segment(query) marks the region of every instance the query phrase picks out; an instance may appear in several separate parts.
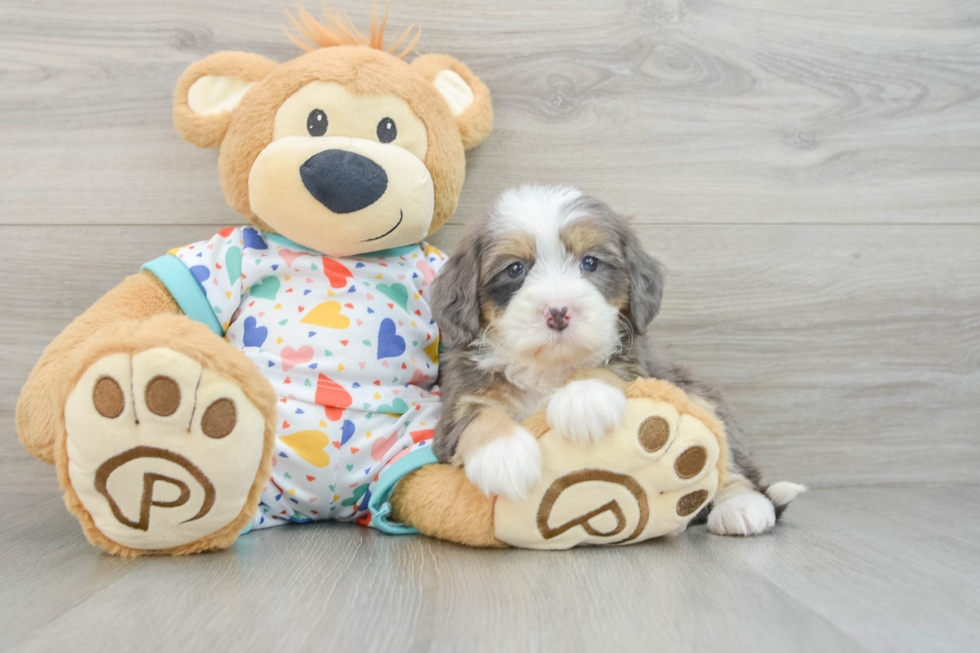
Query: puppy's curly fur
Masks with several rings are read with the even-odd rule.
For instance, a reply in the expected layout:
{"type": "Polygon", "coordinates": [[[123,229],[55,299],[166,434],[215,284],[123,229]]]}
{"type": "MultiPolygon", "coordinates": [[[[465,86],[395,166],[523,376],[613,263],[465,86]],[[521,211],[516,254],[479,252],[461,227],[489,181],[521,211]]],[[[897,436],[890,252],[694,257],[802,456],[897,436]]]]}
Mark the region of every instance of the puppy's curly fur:
{"type": "Polygon", "coordinates": [[[441,384],[445,408],[434,441],[435,452],[442,461],[464,466],[470,479],[485,493],[522,498],[540,475],[540,456],[533,438],[518,423],[545,406],[550,425],[576,441],[595,440],[617,424],[626,404],[622,388],[638,377],[660,378],[675,384],[726,424],[731,455],[729,480],[717,491],[708,527],[720,534],[755,534],[772,527],[778,514],[804,487],[784,482],[768,489],[746,446],[732,407],[718,387],[658,355],[647,331],[660,309],[664,283],[664,268],[645,251],[628,221],[604,203],[569,187],[525,186],[505,192],[485,217],[475,222],[432,288],[430,299],[448,351],[441,360],[441,384]]]}

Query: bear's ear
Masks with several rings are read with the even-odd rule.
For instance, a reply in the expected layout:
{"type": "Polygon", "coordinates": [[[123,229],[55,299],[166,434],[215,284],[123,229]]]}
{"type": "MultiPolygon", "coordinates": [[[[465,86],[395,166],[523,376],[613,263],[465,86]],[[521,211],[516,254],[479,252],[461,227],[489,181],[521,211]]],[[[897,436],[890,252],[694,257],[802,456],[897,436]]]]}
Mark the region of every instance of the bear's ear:
{"type": "Polygon", "coordinates": [[[493,115],[489,89],[465,64],[448,55],[428,54],[416,58],[411,65],[434,85],[446,101],[457,123],[465,149],[470,149],[480,144],[492,130],[493,115]]]}
{"type": "Polygon", "coordinates": [[[279,64],[258,55],[242,52],[225,51],[214,54],[189,66],[179,78],[174,93],[174,125],[183,139],[200,147],[219,147],[231,121],[232,112],[249,87],[272,72],[279,64]]]}

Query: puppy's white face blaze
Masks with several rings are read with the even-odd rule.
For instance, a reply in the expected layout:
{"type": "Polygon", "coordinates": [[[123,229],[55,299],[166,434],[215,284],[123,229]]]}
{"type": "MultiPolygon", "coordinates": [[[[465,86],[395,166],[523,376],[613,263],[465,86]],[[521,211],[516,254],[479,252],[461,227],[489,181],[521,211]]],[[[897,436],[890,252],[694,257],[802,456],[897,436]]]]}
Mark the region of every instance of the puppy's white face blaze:
{"type": "Polygon", "coordinates": [[[578,360],[596,362],[607,357],[618,343],[617,326],[619,310],[607,302],[598,288],[586,279],[573,253],[558,250],[552,242],[536,249],[534,264],[526,274],[527,279],[508,303],[497,323],[500,336],[506,347],[517,353],[531,356],[543,362],[570,363],[578,360]]]}
{"type": "Polygon", "coordinates": [[[496,205],[488,226],[494,242],[482,275],[483,312],[498,343],[496,357],[543,365],[597,365],[607,359],[619,347],[619,311],[626,301],[622,278],[613,279],[611,270],[600,270],[600,266],[614,265],[605,255],[610,247],[610,234],[574,201],[581,197],[580,191],[567,188],[523,187],[506,192],[496,205]]]}

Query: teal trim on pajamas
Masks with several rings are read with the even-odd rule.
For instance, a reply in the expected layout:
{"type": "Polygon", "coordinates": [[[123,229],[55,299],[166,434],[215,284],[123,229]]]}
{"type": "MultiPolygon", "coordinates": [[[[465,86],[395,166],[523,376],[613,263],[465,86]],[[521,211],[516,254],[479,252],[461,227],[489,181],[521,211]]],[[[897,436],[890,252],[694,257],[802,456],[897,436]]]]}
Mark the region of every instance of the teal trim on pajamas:
{"type": "MultiPolygon", "coordinates": [[[[402,256],[412,252],[419,248],[419,243],[407,245],[377,251],[351,255],[344,258],[362,258],[395,257],[402,256]]],[[[302,250],[320,256],[324,256],[324,254],[296,243],[278,233],[262,232],[262,237],[266,240],[287,248],[302,250]]]]}
{"type": "Polygon", "coordinates": [[[356,257],[365,258],[379,258],[383,257],[387,258],[404,256],[414,251],[419,248],[419,243],[402,246],[360,254],[356,257]]]}
{"type": "Polygon", "coordinates": [[[265,240],[293,250],[300,250],[314,255],[323,256],[323,254],[294,242],[287,238],[277,233],[265,232],[261,232],[261,235],[265,240]]]}
{"type": "Polygon", "coordinates": [[[224,336],[224,330],[209,303],[205,292],[198,281],[181,260],[171,254],[166,254],[143,265],[140,270],[148,270],[161,281],[173,297],[185,315],[196,321],[203,323],[219,336],[224,336]]]}
{"type": "Polygon", "coordinates": [[[390,498],[398,482],[408,474],[428,464],[434,464],[438,462],[431,446],[425,446],[410,453],[398,460],[380,477],[369,500],[368,507],[372,517],[371,526],[388,534],[398,535],[418,533],[417,529],[394,522],[390,522],[387,518],[391,511],[390,498]]]}

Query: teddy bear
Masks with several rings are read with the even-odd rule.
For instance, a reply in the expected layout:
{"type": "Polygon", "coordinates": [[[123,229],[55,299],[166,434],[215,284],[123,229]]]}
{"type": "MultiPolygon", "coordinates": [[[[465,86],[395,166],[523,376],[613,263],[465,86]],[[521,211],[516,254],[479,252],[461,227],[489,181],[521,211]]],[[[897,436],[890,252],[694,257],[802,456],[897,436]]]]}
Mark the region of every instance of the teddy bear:
{"type": "Polygon", "coordinates": [[[15,414],[19,438],[32,455],[55,466],[67,507],[92,543],[115,555],[186,554],[229,547],[243,532],[324,519],[354,521],[391,534],[420,533],[469,545],[562,548],[583,544],[623,544],[681,531],[710,500],[728,468],[723,425],[667,382],[640,379],[628,388],[629,407],[620,428],[587,451],[552,433],[540,413],[525,424],[539,438],[544,463],[541,479],[523,502],[484,496],[458,467],[437,463],[430,446],[441,408],[437,383],[440,337],[425,295],[447,256],[424,241],[454,214],[465,176],[465,153],[489,136],[493,118],[489,89],[466,65],[447,55],[427,54],[406,62],[420,35],[407,29],[392,47],[383,46],[387,13],[363,34],[343,15],[322,23],[300,9],[292,38],[306,53],[282,64],[245,52],[219,52],[189,66],[176,83],[173,114],[178,134],[200,148],[220,148],[218,170],[225,199],[249,224],[223,229],[208,240],[178,247],[147,263],[72,322],[45,351],[23,388],[15,414]]]}

